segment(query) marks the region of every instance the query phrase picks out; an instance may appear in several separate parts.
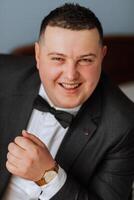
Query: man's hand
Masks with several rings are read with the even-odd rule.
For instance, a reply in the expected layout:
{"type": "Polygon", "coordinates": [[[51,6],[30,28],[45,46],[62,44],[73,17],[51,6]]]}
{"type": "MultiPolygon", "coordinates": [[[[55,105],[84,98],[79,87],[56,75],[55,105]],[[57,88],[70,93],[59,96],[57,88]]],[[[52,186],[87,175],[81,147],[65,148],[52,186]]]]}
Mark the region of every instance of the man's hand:
{"type": "Polygon", "coordinates": [[[52,168],[55,164],[55,162],[52,157],[49,151],[43,142],[41,141],[35,136],[31,134],[26,132],[27,131],[22,131],[22,136],[17,136],[13,142],[9,144],[8,149],[7,159],[6,166],[9,172],[13,174],[29,180],[36,181],[40,179],[43,175],[45,171],[46,170],[52,168]]]}

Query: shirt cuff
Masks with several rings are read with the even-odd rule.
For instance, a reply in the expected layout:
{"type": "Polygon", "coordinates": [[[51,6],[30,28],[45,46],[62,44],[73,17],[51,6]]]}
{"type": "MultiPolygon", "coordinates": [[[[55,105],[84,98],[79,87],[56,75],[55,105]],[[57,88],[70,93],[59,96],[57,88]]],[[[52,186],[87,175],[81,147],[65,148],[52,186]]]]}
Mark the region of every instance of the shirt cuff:
{"type": "Polygon", "coordinates": [[[67,178],[67,175],[65,171],[59,166],[58,174],[57,175],[54,179],[44,186],[41,187],[42,191],[42,192],[39,197],[40,199],[41,200],[48,200],[52,198],[62,187],[65,183],[67,178]]]}

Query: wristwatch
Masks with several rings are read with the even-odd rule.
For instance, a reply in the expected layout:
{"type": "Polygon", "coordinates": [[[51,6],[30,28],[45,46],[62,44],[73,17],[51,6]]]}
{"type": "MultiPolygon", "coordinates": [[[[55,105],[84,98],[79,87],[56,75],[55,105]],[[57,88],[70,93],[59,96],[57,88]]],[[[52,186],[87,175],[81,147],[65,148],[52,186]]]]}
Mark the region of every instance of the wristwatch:
{"type": "Polygon", "coordinates": [[[56,177],[58,173],[59,167],[57,163],[55,163],[55,166],[53,168],[46,170],[42,178],[39,180],[35,182],[38,186],[42,186],[47,184],[51,181],[56,177]]]}

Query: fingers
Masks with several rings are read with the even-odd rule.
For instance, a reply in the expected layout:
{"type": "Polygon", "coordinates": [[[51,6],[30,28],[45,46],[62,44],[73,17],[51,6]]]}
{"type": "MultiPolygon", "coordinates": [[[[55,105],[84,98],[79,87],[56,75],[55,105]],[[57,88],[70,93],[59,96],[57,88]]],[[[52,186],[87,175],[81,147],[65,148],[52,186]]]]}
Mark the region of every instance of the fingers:
{"type": "Polygon", "coordinates": [[[27,173],[29,162],[27,162],[28,160],[26,159],[22,160],[24,159],[19,159],[9,153],[8,152],[7,158],[6,167],[9,172],[13,174],[18,176],[25,177],[26,172],[27,173]]]}
{"type": "MultiPolygon", "coordinates": [[[[8,146],[8,150],[11,155],[15,157],[14,158],[22,160],[22,158],[27,157],[25,156],[29,157],[33,157],[33,153],[35,157],[39,152],[39,148],[42,147],[44,148],[42,149],[47,149],[43,147],[45,147],[44,143],[43,143],[35,136],[31,134],[26,132],[27,131],[23,131],[22,134],[22,136],[17,136],[14,140],[14,142],[11,142],[8,146]]],[[[16,160],[13,161],[16,162],[16,160]]]]}
{"type": "Polygon", "coordinates": [[[37,145],[30,140],[22,136],[17,136],[14,140],[15,144],[19,146],[21,148],[28,151],[31,149],[31,152],[35,147],[37,145]]]}
{"type": "Polygon", "coordinates": [[[14,140],[14,142],[11,142],[8,147],[8,150],[6,166],[9,172],[13,174],[29,180],[34,180],[32,181],[38,180],[38,179],[44,172],[46,170],[54,166],[55,161],[53,159],[49,151],[43,142],[40,141],[37,137],[32,134],[27,132],[28,131],[22,131],[22,136],[17,136],[14,140]]]}
{"type": "Polygon", "coordinates": [[[17,168],[18,167],[23,165],[24,163],[23,162],[23,158],[20,159],[13,155],[9,152],[8,151],[7,158],[7,162],[11,165],[12,165],[17,168]]]}
{"type": "Polygon", "coordinates": [[[25,158],[25,153],[26,151],[16,144],[12,142],[8,145],[8,149],[7,158],[6,167],[10,173],[14,173],[12,174],[17,175],[18,168],[19,168],[24,165],[23,158],[25,158]]]}
{"type": "Polygon", "coordinates": [[[8,151],[17,158],[20,159],[21,159],[21,157],[25,155],[25,150],[16,144],[12,142],[8,145],[8,151]]]}
{"type": "MultiPolygon", "coordinates": [[[[12,173],[16,171],[17,171],[17,167],[12,163],[10,163],[7,159],[6,166],[6,167],[10,173],[12,173]]],[[[18,175],[16,174],[14,173],[14,175],[18,175]]]]}
{"type": "Polygon", "coordinates": [[[8,151],[7,158],[6,167],[11,174],[12,172],[15,176],[16,175],[18,174],[14,172],[17,172],[18,170],[18,162],[20,166],[23,165],[19,162],[22,160],[20,160],[9,152],[8,151]]]}
{"type": "Polygon", "coordinates": [[[19,159],[9,152],[8,151],[7,158],[8,162],[14,165],[15,165],[15,163],[19,161],[19,159]]]}
{"type": "Polygon", "coordinates": [[[34,135],[30,133],[29,133],[25,130],[23,130],[22,133],[22,135],[26,138],[30,140],[37,145],[44,148],[45,145],[44,144],[41,140],[34,135]]]}

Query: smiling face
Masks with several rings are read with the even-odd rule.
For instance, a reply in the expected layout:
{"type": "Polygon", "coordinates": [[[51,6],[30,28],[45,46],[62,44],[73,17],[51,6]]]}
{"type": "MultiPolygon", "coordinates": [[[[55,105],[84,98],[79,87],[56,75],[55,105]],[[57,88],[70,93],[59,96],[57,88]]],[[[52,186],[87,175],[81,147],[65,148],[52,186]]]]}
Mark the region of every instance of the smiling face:
{"type": "Polygon", "coordinates": [[[76,31],[62,28],[56,27],[47,26],[45,33],[41,37],[40,42],[35,44],[35,50],[36,56],[37,66],[41,80],[48,96],[55,106],[65,108],[72,108],[82,104],[88,99],[93,92],[96,87],[100,77],[101,69],[101,64],[107,48],[101,46],[99,35],[97,29],[85,30],[76,31]]]}

